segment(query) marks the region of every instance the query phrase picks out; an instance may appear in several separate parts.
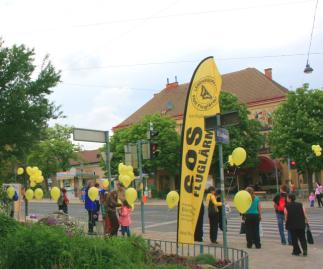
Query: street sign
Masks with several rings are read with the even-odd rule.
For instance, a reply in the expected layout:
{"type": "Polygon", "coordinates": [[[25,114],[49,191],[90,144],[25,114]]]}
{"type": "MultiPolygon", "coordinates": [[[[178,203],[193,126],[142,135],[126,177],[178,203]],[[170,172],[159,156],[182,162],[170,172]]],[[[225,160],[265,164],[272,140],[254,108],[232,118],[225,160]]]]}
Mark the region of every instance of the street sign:
{"type": "Polygon", "coordinates": [[[231,111],[233,112],[229,112],[220,114],[220,118],[221,126],[218,126],[217,121],[217,115],[216,115],[205,117],[205,130],[213,130],[217,127],[230,126],[234,125],[239,124],[240,120],[239,115],[237,111],[231,111]]]}
{"type": "Polygon", "coordinates": [[[138,159],[137,148],[136,144],[126,144],[128,145],[124,145],[125,157],[125,163],[126,165],[130,165],[134,167],[134,168],[138,168],[138,159]]]}
{"type": "Polygon", "coordinates": [[[149,160],[151,158],[150,153],[150,144],[149,142],[147,143],[143,143],[142,146],[142,154],[143,160],[149,160]]]}
{"type": "Polygon", "coordinates": [[[232,111],[230,112],[229,112],[221,114],[221,126],[227,126],[236,125],[240,123],[240,119],[238,111],[232,111]]]}
{"type": "Polygon", "coordinates": [[[217,143],[228,144],[229,144],[229,131],[227,129],[218,127],[216,129],[216,139],[217,143]]]}
{"type": "Polygon", "coordinates": [[[78,141],[93,142],[104,143],[108,142],[106,140],[106,132],[104,131],[95,130],[78,128],[74,128],[73,131],[73,140],[78,141]]]}
{"type": "MultiPolygon", "coordinates": [[[[107,156],[106,152],[101,152],[101,156],[105,163],[107,162],[107,157],[106,154],[107,156]]],[[[113,152],[110,152],[109,155],[109,161],[111,162],[113,156],[113,152]]]]}

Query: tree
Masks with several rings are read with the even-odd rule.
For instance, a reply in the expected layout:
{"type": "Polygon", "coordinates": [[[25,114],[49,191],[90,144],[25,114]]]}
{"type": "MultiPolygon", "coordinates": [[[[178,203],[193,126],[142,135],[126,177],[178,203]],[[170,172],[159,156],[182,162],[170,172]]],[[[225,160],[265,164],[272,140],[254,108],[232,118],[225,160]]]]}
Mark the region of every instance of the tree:
{"type": "Polygon", "coordinates": [[[45,129],[44,134],[44,138],[40,141],[33,147],[31,152],[28,156],[27,163],[31,166],[35,166],[39,167],[42,171],[44,176],[46,188],[49,186],[47,181],[50,176],[54,176],[57,172],[62,171],[67,171],[70,167],[70,159],[76,159],[77,157],[75,152],[79,150],[78,146],[73,144],[70,139],[72,131],[72,128],[65,126],[56,125],[53,127],[45,129]]]}
{"type": "Polygon", "coordinates": [[[157,169],[161,169],[166,171],[173,175],[179,174],[179,165],[180,147],[179,136],[176,130],[176,122],[172,119],[155,114],[146,116],[142,121],[128,128],[117,130],[111,138],[111,151],[113,152],[113,156],[111,164],[112,170],[112,174],[117,174],[117,165],[124,160],[124,145],[131,143],[135,143],[139,140],[147,140],[147,132],[149,129],[149,122],[153,123],[154,132],[155,131],[159,132],[158,136],[153,141],[158,144],[159,153],[156,159],[143,161],[144,168],[148,173],[156,172],[157,169]]]}
{"type": "MultiPolygon", "coordinates": [[[[261,133],[261,124],[257,121],[248,119],[249,112],[246,105],[239,102],[237,97],[230,93],[225,92],[221,92],[220,97],[220,105],[221,113],[232,111],[238,111],[240,119],[240,123],[237,125],[226,127],[224,128],[228,129],[230,138],[230,144],[223,144],[223,156],[224,166],[227,167],[229,166],[227,162],[229,156],[236,147],[242,147],[246,150],[247,154],[247,158],[245,163],[241,165],[241,167],[250,168],[255,168],[258,163],[258,153],[260,148],[263,143],[264,139],[263,135],[261,133]]],[[[218,148],[217,146],[212,161],[211,172],[215,179],[219,175],[218,154],[218,148]]]]}
{"type": "Polygon", "coordinates": [[[284,158],[286,160],[288,157],[296,162],[296,167],[299,173],[302,174],[308,183],[308,190],[312,192],[313,184],[311,177],[313,172],[317,172],[323,170],[323,161],[322,157],[316,157],[311,150],[311,146],[314,144],[322,144],[323,140],[323,91],[318,89],[309,89],[309,84],[304,84],[303,87],[299,88],[294,92],[290,92],[288,95],[287,101],[278,108],[274,114],[273,121],[273,129],[269,136],[269,141],[272,151],[274,157],[284,158]]]}
{"type": "Polygon", "coordinates": [[[36,75],[36,67],[34,64],[35,51],[27,48],[23,45],[17,46],[15,45],[10,48],[4,46],[0,39],[0,155],[2,159],[9,158],[13,156],[20,159],[25,158],[32,145],[41,138],[41,133],[43,129],[47,127],[48,120],[58,118],[61,114],[58,108],[49,100],[49,96],[52,92],[51,88],[55,87],[60,80],[60,73],[56,71],[46,56],[39,71],[36,75]]]}

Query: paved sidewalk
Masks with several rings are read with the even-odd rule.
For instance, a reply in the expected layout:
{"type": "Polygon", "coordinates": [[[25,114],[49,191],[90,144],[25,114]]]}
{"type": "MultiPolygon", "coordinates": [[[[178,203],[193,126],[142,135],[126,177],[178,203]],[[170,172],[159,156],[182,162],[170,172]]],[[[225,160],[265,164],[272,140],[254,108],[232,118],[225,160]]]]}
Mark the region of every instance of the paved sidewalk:
{"type": "MultiPolygon", "coordinates": [[[[301,256],[297,257],[291,255],[292,247],[287,245],[283,247],[280,243],[273,240],[262,240],[262,249],[246,249],[246,242],[244,238],[230,237],[228,239],[229,247],[246,250],[249,255],[249,269],[280,269],[291,268],[295,269],[308,268],[319,268],[323,261],[323,245],[308,245],[308,256],[306,257],[301,256]]],[[[157,240],[176,241],[176,232],[153,232],[149,231],[142,236],[143,237],[157,240]]],[[[143,235],[142,234],[140,230],[135,230],[134,233],[143,235]]],[[[220,245],[223,238],[219,238],[220,245]]],[[[208,240],[205,244],[211,244],[208,240]]],[[[207,233],[204,237],[208,237],[207,233]]]]}

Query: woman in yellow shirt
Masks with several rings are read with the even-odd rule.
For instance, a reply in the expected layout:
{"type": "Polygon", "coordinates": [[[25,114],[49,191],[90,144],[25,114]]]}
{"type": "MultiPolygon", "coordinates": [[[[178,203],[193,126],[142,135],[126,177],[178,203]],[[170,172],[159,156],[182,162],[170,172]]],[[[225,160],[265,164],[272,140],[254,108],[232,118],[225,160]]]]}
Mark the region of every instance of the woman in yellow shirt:
{"type": "Polygon", "coordinates": [[[219,223],[219,213],[218,206],[222,206],[222,202],[218,202],[216,198],[216,192],[215,187],[211,186],[210,188],[209,186],[208,193],[206,199],[206,204],[208,208],[208,213],[210,229],[210,238],[211,242],[217,244],[217,238],[219,223]]]}

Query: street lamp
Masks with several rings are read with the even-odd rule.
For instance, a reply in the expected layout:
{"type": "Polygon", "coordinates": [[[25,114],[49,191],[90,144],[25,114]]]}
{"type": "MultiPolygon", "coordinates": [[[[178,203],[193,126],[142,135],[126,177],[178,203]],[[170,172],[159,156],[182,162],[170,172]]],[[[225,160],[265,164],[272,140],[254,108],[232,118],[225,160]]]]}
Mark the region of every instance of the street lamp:
{"type": "Polygon", "coordinates": [[[309,74],[313,72],[314,69],[312,68],[308,62],[308,60],[305,68],[304,71],[305,74],[309,74]]]}

